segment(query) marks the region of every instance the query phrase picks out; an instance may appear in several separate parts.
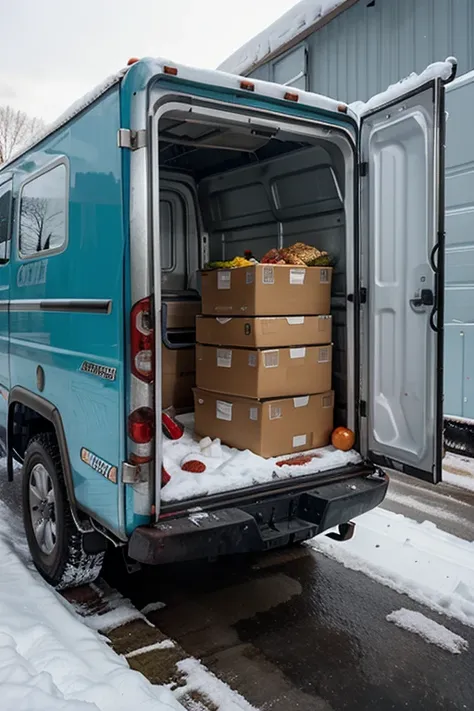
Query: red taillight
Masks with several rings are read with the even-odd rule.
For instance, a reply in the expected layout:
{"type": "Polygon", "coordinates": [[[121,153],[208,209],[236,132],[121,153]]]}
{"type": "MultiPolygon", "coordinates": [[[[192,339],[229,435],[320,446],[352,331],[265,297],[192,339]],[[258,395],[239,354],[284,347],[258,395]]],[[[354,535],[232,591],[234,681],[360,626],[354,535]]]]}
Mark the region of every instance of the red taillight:
{"type": "Polygon", "coordinates": [[[131,369],[133,374],[141,380],[148,383],[153,382],[154,376],[154,334],[152,322],[151,299],[146,298],[136,303],[131,312],[131,369]]]}
{"type": "Polygon", "coordinates": [[[128,433],[130,438],[137,444],[146,444],[150,443],[154,436],[155,423],[154,422],[154,414],[152,409],[147,407],[141,407],[130,414],[128,421],[128,433]]]}

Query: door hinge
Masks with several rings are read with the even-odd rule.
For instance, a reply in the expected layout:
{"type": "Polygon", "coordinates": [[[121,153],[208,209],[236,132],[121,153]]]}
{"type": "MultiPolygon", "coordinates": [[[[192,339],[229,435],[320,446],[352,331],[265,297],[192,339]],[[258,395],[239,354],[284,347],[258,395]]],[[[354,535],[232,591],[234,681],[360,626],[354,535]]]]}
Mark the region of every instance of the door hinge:
{"type": "Polygon", "coordinates": [[[118,146],[121,148],[126,148],[133,151],[146,146],[146,129],[141,129],[137,131],[129,129],[124,129],[122,128],[118,130],[117,139],[118,146]]]}
{"type": "Polygon", "coordinates": [[[367,288],[365,287],[361,287],[360,290],[360,304],[366,304],[367,302],[367,288]]]}
{"type": "Polygon", "coordinates": [[[362,177],[366,177],[368,173],[368,163],[369,162],[365,161],[359,163],[359,176],[362,177]]]}
{"type": "Polygon", "coordinates": [[[126,484],[135,484],[140,481],[138,467],[127,462],[123,462],[122,467],[122,482],[126,484]]]}
{"type": "Polygon", "coordinates": [[[359,405],[359,413],[361,417],[367,417],[367,413],[366,402],[365,400],[360,400],[359,405]]]}

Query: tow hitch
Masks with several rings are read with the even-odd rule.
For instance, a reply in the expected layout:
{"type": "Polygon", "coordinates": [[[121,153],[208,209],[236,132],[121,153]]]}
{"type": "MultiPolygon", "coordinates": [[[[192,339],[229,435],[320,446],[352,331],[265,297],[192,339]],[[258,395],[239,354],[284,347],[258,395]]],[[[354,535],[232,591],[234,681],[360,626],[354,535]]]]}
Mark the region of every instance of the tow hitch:
{"type": "Polygon", "coordinates": [[[350,522],[348,523],[341,524],[337,527],[339,532],[332,532],[325,534],[330,538],[335,541],[342,542],[350,540],[353,536],[355,531],[355,522],[350,522]]]}

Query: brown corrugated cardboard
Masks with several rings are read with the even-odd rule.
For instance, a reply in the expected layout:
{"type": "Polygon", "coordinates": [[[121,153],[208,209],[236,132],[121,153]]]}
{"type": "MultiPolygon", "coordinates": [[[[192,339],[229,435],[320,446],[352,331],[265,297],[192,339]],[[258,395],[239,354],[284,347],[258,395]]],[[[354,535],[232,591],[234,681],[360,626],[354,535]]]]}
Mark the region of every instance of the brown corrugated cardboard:
{"type": "Polygon", "coordinates": [[[332,361],[332,345],[263,350],[232,348],[223,348],[198,344],[196,348],[196,381],[197,387],[217,392],[252,398],[270,398],[326,392],[331,389],[332,361]]]}
{"type": "Polygon", "coordinates": [[[332,316],[298,316],[266,317],[218,317],[198,316],[196,320],[196,339],[198,343],[214,345],[254,348],[268,348],[327,344],[332,342],[332,316]]]}
{"type": "Polygon", "coordinates": [[[196,388],[194,392],[195,408],[195,430],[198,435],[221,439],[224,444],[243,450],[248,449],[264,457],[273,457],[312,449],[328,445],[333,428],[334,393],[332,391],[322,394],[266,401],[264,402],[232,396],[226,396],[196,388]]]}
{"type": "Polygon", "coordinates": [[[201,311],[201,301],[178,300],[180,301],[163,299],[163,307],[166,308],[167,316],[167,329],[194,329],[196,317],[201,311]]]}
{"type": "Polygon", "coordinates": [[[253,266],[226,270],[202,271],[202,313],[206,315],[238,315],[277,316],[326,315],[330,313],[330,304],[332,269],[327,267],[296,267],[285,265],[274,265],[258,264],[253,266]]]}
{"type": "Polygon", "coordinates": [[[178,410],[192,408],[193,404],[193,397],[192,390],[195,385],[195,348],[173,349],[169,349],[164,346],[162,348],[162,405],[163,409],[173,406],[178,410]]]}

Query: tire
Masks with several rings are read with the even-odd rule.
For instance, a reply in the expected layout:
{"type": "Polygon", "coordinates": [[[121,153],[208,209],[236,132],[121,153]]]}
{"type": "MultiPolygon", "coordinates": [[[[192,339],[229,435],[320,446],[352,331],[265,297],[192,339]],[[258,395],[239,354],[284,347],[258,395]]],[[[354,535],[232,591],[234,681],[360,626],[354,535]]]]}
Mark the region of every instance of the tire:
{"type": "Polygon", "coordinates": [[[75,527],[68,500],[59,450],[54,434],[46,433],[36,436],[30,440],[26,451],[22,473],[22,495],[24,526],[31,556],[38,571],[47,582],[59,590],[75,587],[93,582],[100,575],[105,553],[89,553],[84,550],[83,534],[75,527]]]}

